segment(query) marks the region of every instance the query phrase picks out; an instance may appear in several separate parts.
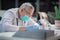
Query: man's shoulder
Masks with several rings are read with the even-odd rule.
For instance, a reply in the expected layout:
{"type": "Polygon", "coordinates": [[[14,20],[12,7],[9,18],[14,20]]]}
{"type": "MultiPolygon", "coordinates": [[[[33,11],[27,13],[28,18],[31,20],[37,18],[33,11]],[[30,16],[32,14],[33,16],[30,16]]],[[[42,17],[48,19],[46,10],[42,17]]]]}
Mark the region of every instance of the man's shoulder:
{"type": "Polygon", "coordinates": [[[11,15],[16,15],[16,14],[18,10],[18,8],[13,8],[6,10],[3,16],[8,15],[8,14],[11,15]]]}
{"type": "Polygon", "coordinates": [[[15,14],[18,12],[18,8],[13,8],[6,10],[5,14],[6,13],[10,13],[15,14]]]}
{"type": "Polygon", "coordinates": [[[6,10],[8,11],[17,11],[19,9],[17,8],[12,8],[10,9],[6,10]]]}

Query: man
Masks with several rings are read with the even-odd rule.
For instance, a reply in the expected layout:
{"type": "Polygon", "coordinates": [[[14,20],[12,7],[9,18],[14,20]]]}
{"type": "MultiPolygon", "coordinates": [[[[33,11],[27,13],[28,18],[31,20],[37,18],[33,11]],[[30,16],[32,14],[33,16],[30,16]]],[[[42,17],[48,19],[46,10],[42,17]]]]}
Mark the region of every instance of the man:
{"type": "Polygon", "coordinates": [[[22,22],[28,20],[28,18],[32,16],[34,11],[34,7],[29,3],[24,3],[18,8],[14,8],[10,9],[5,12],[1,21],[3,25],[5,31],[16,31],[21,30],[25,30],[24,22],[22,22]]]}

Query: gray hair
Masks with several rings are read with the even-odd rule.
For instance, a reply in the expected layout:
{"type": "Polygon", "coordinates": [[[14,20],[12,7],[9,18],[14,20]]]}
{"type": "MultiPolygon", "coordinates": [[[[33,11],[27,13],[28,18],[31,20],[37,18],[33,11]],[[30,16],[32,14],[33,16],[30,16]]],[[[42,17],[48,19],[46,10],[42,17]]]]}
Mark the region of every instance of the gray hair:
{"type": "Polygon", "coordinates": [[[25,8],[29,7],[30,8],[34,11],[34,7],[32,6],[33,5],[27,2],[25,3],[24,3],[19,7],[21,8],[25,8]]]}

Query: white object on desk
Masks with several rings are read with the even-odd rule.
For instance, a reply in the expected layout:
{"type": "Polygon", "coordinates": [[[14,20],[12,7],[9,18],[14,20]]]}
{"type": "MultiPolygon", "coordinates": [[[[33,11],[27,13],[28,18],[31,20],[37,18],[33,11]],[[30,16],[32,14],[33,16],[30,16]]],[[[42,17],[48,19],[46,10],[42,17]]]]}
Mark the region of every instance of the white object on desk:
{"type": "Polygon", "coordinates": [[[60,36],[60,29],[56,29],[58,28],[54,25],[52,25],[51,28],[51,30],[54,30],[55,37],[60,36]]]}
{"type": "Polygon", "coordinates": [[[0,32],[0,36],[8,37],[12,37],[16,32],[2,32],[1,34],[0,32]]]}

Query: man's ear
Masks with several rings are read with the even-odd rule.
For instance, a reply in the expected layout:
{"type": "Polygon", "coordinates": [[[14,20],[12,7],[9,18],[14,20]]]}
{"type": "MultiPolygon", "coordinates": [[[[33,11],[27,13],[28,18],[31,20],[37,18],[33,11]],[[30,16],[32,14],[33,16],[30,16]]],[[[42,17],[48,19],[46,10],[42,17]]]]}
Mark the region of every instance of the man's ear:
{"type": "Polygon", "coordinates": [[[22,9],[20,9],[20,13],[23,13],[24,10],[22,9]]]}
{"type": "Polygon", "coordinates": [[[19,10],[22,12],[23,12],[23,9],[19,10]]]}

